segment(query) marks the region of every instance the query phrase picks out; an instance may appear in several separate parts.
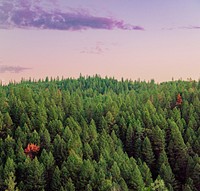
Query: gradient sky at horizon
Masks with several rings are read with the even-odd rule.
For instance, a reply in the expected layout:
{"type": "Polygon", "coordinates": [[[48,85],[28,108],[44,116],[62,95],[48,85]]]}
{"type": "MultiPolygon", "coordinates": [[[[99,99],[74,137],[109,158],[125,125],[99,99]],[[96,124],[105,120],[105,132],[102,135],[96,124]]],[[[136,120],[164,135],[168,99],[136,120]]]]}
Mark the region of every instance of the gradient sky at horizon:
{"type": "Polygon", "coordinates": [[[60,76],[66,77],[78,77],[80,74],[85,75],[92,75],[99,74],[103,77],[105,76],[114,77],[120,80],[121,77],[136,80],[139,78],[146,81],[153,79],[158,82],[167,81],[173,79],[185,79],[190,78],[198,80],[200,76],[200,0],[177,0],[173,1],[147,0],[109,0],[105,1],[99,0],[76,0],[72,1],[58,0],[0,0],[0,80],[6,83],[12,80],[19,81],[22,77],[27,79],[30,77],[35,79],[60,76]]]}

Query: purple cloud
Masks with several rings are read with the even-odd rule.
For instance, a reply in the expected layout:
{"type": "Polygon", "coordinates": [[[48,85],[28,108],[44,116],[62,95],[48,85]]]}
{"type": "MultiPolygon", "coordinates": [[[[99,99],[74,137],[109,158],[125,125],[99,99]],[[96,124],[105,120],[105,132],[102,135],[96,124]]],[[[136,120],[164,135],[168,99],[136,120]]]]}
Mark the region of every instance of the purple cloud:
{"type": "Polygon", "coordinates": [[[25,71],[23,70],[27,70],[31,68],[27,68],[19,66],[12,66],[4,65],[0,65],[0,73],[6,73],[4,72],[15,73],[19,73],[25,71]]]}
{"type": "Polygon", "coordinates": [[[33,28],[38,29],[63,30],[76,31],[76,30],[99,29],[114,30],[112,29],[133,30],[144,30],[144,28],[140,26],[135,26],[130,24],[126,24],[123,20],[119,20],[111,18],[94,16],[87,12],[83,10],[72,12],[64,12],[59,10],[49,11],[42,8],[38,2],[38,5],[33,5],[32,1],[24,0],[19,0],[17,4],[12,0],[5,2],[0,4],[0,28],[20,28],[29,29],[33,28]]]}

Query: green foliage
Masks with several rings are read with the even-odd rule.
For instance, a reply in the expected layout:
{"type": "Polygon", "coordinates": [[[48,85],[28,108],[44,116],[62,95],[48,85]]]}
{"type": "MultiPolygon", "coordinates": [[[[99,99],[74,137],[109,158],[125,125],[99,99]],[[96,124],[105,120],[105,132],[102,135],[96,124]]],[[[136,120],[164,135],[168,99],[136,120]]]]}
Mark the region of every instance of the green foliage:
{"type": "Polygon", "coordinates": [[[3,176],[5,180],[9,178],[11,172],[12,173],[14,174],[15,172],[15,165],[14,160],[8,157],[5,164],[4,170],[3,173],[4,171],[4,176],[3,176]]]}
{"type": "Polygon", "coordinates": [[[61,174],[60,170],[58,166],[57,165],[54,171],[52,176],[52,180],[50,184],[51,184],[50,189],[51,187],[51,190],[59,191],[61,188],[61,174]]]}
{"type": "Polygon", "coordinates": [[[27,191],[38,190],[66,190],[73,191],[77,190],[112,191],[151,191],[155,190],[184,191],[200,191],[199,179],[200,175],[200,82],[190,81],[175,81],[156,84],[153,80],[149,82],[124,80],[118,81],[113,78],[102,78],[97,75],[93,77],[81,77],[77,79],[52,79],[47,78],[38,82],[24,81],[18,84],[11,83],[6,86],[0,86],[0,190],[22,190],[27,191]],[[30,158],[23,150],[31,143],[38,145],[40,149],[35,158],[30,158]]]}
{"type": "Polygon", "coordinates": [[[144,163],[146,162],[142,163],[141,159],[139,162],[139,167],[141,174],[143,178],[143,180],[145,184],[146,187],[150,186],[153,181],[152,179],[152,175],[150,170],[146,163],[144,163]]]}
{"type": "Polygon", "coordinates": [[[165,185],[164,181],[158,176],[158,178],[154,181],[155,182],[151,184],[150,189],[150,190],[155,191],[168,191],[168,190],[165,185]]]}
{"type": "Polygon", "coordinates": [[[13,172],[10,172],[9,175],[5,180],[5,186],[8,188],[4,191],[18,191],[18,188],[16,188],[16,184],[17,184],[15,181],[16,177],[15,179],[15,176],[13,172]]]}
{"type": "Polygon", "coordinates": [[[142,153],[143,159],[146,163],[150,169],[153,169],[155,160],[154,153],[153,154],[151,143],[148,137],[145,137],[145,138],[142,145],[142,153]]]}
{"type": "Polygon", "coordinates": [[[24,186],[18,189],[23,190],[23,189],[29,191],[33,190],[38,191],[44,189],[45,185],[44,172],[44,168],[43,164],[41,164],[38,160],[36,156],[32,161],[30,158],[27,158],[24,164],[24,168],[23,171],[24,175],[23,184],[24,186]]]}
{"type": "Polygon", "coordinates": [[[169,188],[171,188],[173,185],[175,188],[175,178],[173,173],[169,164],[165,165],[165,163],[163,163],[160,169],[160,173],[159,173],[161,177],[164,181],[166,186],[169,188]]]}

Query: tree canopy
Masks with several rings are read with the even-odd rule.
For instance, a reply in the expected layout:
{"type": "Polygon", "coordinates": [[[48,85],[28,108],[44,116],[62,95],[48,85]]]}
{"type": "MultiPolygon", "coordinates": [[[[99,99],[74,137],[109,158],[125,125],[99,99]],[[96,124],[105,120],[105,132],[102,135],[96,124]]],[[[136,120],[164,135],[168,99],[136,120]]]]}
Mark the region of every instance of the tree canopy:
{"type": "Polygon", "coordinates": [[[179,191],[191,190],[196,191],[200,190],[200,117],[200,81],[172,81],[156,84],[154,80],[149,82],[125,80],[119,81],[113,78],[102,78],[97,75],[93,77],[85,77],[81,76],[77,79],[56,79],[33,81],[23,80],[19,83],[11,83],[5,86],[0,85],[0,190],[22,190],[26,191],[33,190],[45,190],[52,191],[56,190],[77,191],[81,190],[106,191],[122,190],[127,191],[145,191],[160,190],[179,191]]]}

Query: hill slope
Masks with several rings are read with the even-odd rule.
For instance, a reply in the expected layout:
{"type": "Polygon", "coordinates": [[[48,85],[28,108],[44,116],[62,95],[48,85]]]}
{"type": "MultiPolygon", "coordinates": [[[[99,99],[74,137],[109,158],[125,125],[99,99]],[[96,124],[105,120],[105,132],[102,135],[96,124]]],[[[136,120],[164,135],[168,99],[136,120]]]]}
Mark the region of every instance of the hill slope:
{"type": "Polygon", "coordinates": [[[36,82],[23,81],[19,84],[12,84],[0,87],[0,190],[12,190],[16,189],[29,191],[36,190],[66,190],[70,191],[77,190],[92,190],[96,191],[121,190],[173,190],[196,191],[200,190],[200,102],[200,82],[193,82],[176,81],[158,84],[153,81],[149,82],[118,81],[114,79],[96,76],[86,78],[59,80],[48,80],[36,82]]]}

